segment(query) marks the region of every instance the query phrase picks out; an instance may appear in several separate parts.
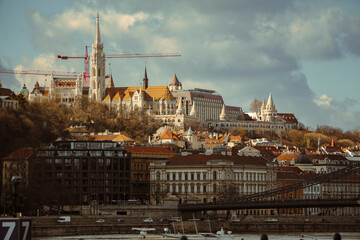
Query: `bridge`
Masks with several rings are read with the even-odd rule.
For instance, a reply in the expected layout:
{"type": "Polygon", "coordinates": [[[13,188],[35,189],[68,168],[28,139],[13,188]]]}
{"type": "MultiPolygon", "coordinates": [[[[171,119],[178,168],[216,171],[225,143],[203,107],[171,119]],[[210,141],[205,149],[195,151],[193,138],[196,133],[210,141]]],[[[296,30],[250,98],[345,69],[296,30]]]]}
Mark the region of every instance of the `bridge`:
{"type": "Polygon", "coordinates": [[[297,183],[278,188],[275,188],[267,191],[244,195],[235,199],[231,200],[203,203],[188,204],[184,203],[179,205],[179,210],[183,212],[192,212],[212,210],[229,210],[244,209],[289,208],[309,208],[352,207],[360,207],[360,189],[357,189],[355,193],[344,192],[334,198],[330,196],[326,196],[316,199],[282,199],[282,196],[288,193],[297,192],[315,185],[319,185],[336,181],[341,184],[350,183],[360,183],[360,163],[353,163],[353,164],[333,172],[321,175],[314,178],[303,180],[297,183]]]}

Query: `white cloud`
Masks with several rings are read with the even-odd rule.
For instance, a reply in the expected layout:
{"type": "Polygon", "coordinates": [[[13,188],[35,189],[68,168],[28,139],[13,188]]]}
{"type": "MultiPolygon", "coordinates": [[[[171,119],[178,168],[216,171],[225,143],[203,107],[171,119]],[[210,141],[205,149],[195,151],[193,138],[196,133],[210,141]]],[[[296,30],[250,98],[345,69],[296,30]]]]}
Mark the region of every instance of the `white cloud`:
{"type": "Polygon", "coordinates": [[[314,101],[318,106],[327,105],[325,106],[330,106],[331,103],[333,99],[328,96],[325,94],[323,94],[319,99],[315,99],[314,101]]]}
{"type": "MultiPolygon", "coordinates": [[[[43,71],[49,71],[74,72],[74,68],[69,68],[64,65],[59,63],[55,56],[51,54],[42,54],[32,60],[28,60],[27,58],[23,58],[23,63],[15,67],[14,70],[18,71],[29,70],[34,73],[38,70],[43,71]]],[[[28,74],[27,75],[21,74],[16,74],[16,79],[20,82],[21,86],[26,83],[27,88],[31,91],[37,80],[41,86],[48,86],[48,81],[49,77],[44,75],[28,74]]]]}

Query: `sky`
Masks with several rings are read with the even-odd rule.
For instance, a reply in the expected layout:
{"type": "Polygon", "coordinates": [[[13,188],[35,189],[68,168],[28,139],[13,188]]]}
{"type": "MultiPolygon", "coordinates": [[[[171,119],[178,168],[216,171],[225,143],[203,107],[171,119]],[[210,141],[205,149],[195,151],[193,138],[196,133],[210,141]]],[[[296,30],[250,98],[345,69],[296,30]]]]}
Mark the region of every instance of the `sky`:
{"type": "MultiPolygon", "coordinates": [[[[279,113],[294,113],[300,122],[311,129],[325,124],[346,131],[360,128],[360,96],[359,92],[360,60],[360,0],[304,0],[300,1],[282,0],[195,0],[151,0],[104,0],[100,1],[92,0],[32,0],[0,0],[0,69],[31,69],[35,70],[84,72],[84,63],[83,59],[59,60],[56,55],[73,56],[85,56],[85,46],[91,46],[95,38],[96,13],[100,15],[100,32],[105,54],[128,53],[180,53],[182,57],[157,58],[107,59],[106,72],[113,75],[115,86],[139,86],[142,82],[146,65],[150,85],[156,86],[167,85],[175,72],[184,89],[199,88],[212,89],[222,96],[226,105],[239,106],[246,112],[250,111],[250,104],[255,99],[266,100],[271,92],[277,109],[279,113]]],[[[36,81],[47,87],[48,82],[44,76],[0,74],[3,87],[9,88],[18,93],[24,83],[31,91],[36,81]]]]}

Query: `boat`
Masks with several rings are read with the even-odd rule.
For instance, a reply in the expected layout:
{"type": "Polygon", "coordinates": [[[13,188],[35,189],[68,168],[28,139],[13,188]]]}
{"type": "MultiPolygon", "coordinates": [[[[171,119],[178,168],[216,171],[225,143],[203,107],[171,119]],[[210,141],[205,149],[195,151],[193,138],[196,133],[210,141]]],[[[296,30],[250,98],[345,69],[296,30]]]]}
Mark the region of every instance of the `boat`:
{"type": "Polygon", "coordinates": [[[134,227],[136,228],[132,228],[132,230],[139,231],[140,235],[140,236],[139,240],[141,239],[158,240],[175,240],[172,238],[164,238],[164,236],[147,236],[147,233],[151,231],[155,231],[157,229],[153,228],[148,228],[142,227],[144,228],[140,228],[134,227]]]}

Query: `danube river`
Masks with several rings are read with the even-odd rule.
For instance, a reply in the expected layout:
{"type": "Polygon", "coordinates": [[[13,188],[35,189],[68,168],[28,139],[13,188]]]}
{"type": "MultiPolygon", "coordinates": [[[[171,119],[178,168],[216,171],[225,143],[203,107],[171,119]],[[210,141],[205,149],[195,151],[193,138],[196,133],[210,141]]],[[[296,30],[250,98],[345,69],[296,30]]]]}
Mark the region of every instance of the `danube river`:
{"type": "MultiPolygon", "coordinates": [[[[127,239],[131,239],[135,240],[141,237],[138,235],[133,235],[115,234],[113,235],[91,235],[77,236],[55,237],[41,237],[31,238],[34,240],[66,240],[64,239],[73,240],[102,240],[127,239]]],[[[274,233],[270,233],[267,238],[270,240],[297,240],[301,239],[308,240],[329,240],[333,239],[334,233],[307,233],[302,235],[301,233],[278,234],[274,233]]],[[[261,234],[234,234],[234,240],[260,240],[261,234]]],[[[341,233],[342,240],[360,240],[360,232],[355,233],[341,233]]],[[[150,240],[155,238],[159,239],[163,237],[160,235],[155,235],[149,234],[146,238],[150,240]]]]}

